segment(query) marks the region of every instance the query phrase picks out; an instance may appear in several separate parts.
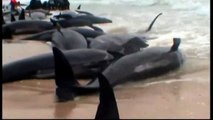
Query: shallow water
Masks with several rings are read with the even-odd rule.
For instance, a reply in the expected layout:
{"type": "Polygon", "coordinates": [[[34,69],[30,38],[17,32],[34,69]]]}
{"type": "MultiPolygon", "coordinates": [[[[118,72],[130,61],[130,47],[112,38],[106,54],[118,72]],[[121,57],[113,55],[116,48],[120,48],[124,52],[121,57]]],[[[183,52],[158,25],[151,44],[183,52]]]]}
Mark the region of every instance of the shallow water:
{"type": "MultiPolygon", "coordinates": [[[[185,56],[186,57],[186,61],[180,69],[160,77],[148,79],[143,81],[128,83],[115,87],[115,93],[119,108],[120,118],[199,118],[210,118],[210,42],[210,7],[209,0],[154,0],[145,1],[127,0],[119,0],[115,2],[111,0],[85,0],[80,2],[79,0],[72,0],[71,8],[75,9],[81,2],[83,10],[89,11],[97,15],[107,17],[113,20],[113,24],[106,24],[98,25],[104,30],[109,33],[142,33],[147,28],[151,21],[158,13],[162,12],[163,14],[155,23],[152,30],[148,33],[146,35],[157,38],[148,42],[152,46],[171,46],[173,37],[178,37],[182,38],[182,42],[180,48],[185,56]]],[[[80,97],[73,101],[65,103],[59,103],[55,102],[55,85],[53,80],[30,80],[28,81],[22,81],[6,84],[3,85],[3,118],[94,118],[98,103],[98,94],[80,97]]],[[[3,43],[3,64],[9,62],[19,59],[51,51],[50,46],[44,43],[35,42],[18,41],[14,43],[3,43]]],[[[16,36],[15,39],[21,38],[23,36],[16,36]]],[[[21,2],[27,0],[20,0],[21,2]]]]}

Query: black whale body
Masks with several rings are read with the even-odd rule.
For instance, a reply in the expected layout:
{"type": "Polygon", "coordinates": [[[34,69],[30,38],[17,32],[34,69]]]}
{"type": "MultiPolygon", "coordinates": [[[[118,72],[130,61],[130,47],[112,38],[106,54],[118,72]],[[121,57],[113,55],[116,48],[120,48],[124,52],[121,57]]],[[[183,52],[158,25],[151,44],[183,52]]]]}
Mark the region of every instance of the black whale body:
{"type": "MultiPolygon", "coordinates": [[[[37,75],[39,71],[43,71],[50,70],[50,72],[54,72],[54,65],[53,54],[51,53],[48,53],[39,55],[27,58],[8,63],[3,65],[3,77],[2,81],[3,83],[10,82],[23,79],[34,78],[33,76],[37,75]]],[[[70,64],[74,66],[74,73],[78,75],[80,77],[85,75],[86,77],[91,76],[87,74],[91,74],[92,77],[94,73],[93,70],[89,68],[92,65],[96,65],[99,67],[94,67],[95,71],[101,69],[106,64],[108,64],[107,61],[112,60],[113,56],[106,52],[106,51],[90,49],[77,49],[73,50],[65,51],[65,55],[69,61],[70,64]]]]}
{"type": "Polygon", "coordinates": [[[75,12],[71,11],[67,11],[67,12],[60,13],[59,15],[55,15],[54,17],[60,20],[60,19],[67,20],[86,20],[93,24],[108,23],[112,23],[112,20],[108,19],[108,18],[96,16],[88,12],[84,11],[78,11],[76,12],[85,13],[83,14],[79,14],[75,12]]]}
{"type": "Polygon", "coordinates": [[[105,50],[113,52],[116,52],[125,55],[130,54],[135,52],[140,51],[141,48],[144,48],[148,46],[149,45],[145,42],[151,38],[149,38],[143,35],[131,34],[104,34],[106,35],[102,35],[95,37],[97,38],[90,38],[86,39],[89,41],[89,47],[93,49],[98,49],[105,50]]]}
{"type": "Polygon", "coordinates": [[[74,31],[70,29],[61,29],[57,31],[55,31],[52,35],[52,41],[51,39],[52,44],[58,48],[63,49],[61,50],[65,50],[78,49],[87,48],[87,41],[82,35],[77,32],[74,31]]]}
{"type": "MultiPolygon", "coordinates": [[[[110,85],[113,86],[124,83],[128,81],[137,80],[144,80],[142,79],[158,76],[169,72],[170,71],[178,69],[183,63],[184,62],[184,58],[181,53],[178,49],[180,43],[180,39],[178,38],[174,38],[174,42],[172,47],[154,47],[146,48],[145,50],[128,55],[125,56],[116,61],[107,67],[102,73],[109,81],[110,85]]],[[[59,72],[60,71],[63,69],[69,70],[69,65],[64,64],[66,63],[61,63],[62,66],[57,69],[62,69],[60,70],[56,70],[56,86],[58,82],[61,85],[64,81],[66,84],[65,88],[70,89],[66,92],[71,92],[75,95],[80,95],[92,93],[97,91],[99,87],[99,83],[97,78],[93,80],[88,84],[84,86],[80,85],[76,79],[72,75],[59,72]],[[64,77],[62,76],[66,76],[67,79],[63,79],[64,77]],[[75,83],[77,84],[72,84],[75,83]]],[[[56,55],[58,54],[62,54],[62,52],[56,52],[55,51],[54,56],[64,56],[62,55],[56,55]]],[[[59,59],[61,58],[55,57],[55,59],[59,59]]],[[[72,73],[72,71],[68,72],[65,73],[72,73]]],[[[66,59],[65,56],[64,59],[66,59]]]]}
{"type": "Polygon", "coordinates": [[[26,34],[30,32],[33,33],[41,32],[47,30],[53,29],[54,27],[52,23],[51,22],[36,20],[18,20],[20,21],[15,21],[11,23],[5,24],[2,26],[2,32],[3,38],[7,38],[7,34],[10,34],[11,35],[19,31],[21,31],[22,34],[26,34]]]}
{"type": "MultiPolygon", "coordinates": [[[[57,30],[55,29],[51,29],[53,30],[49,30],[34,34],[30,36],[24,38],[21,40],[30,40],[45,41],[51,41],[52,39],[52,34],[57,30]]],[[[86,38],[94,38],[101,35],[105,34],[105,33],[100,31],[96,31],[91,29],[85,28],[71,27],[69,28],[63,28],[65,29],[69,29],[77,32],[84,36],[86,38]]]]}

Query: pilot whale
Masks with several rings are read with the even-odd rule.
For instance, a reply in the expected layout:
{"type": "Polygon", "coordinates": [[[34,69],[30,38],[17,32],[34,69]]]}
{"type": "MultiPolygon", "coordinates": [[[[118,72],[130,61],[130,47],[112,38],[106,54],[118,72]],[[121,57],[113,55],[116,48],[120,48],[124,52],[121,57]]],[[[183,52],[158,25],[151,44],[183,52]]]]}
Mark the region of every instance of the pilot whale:
{"type": "Polygon", "coordinates": [[[54,27],[54,26],[51,22],[36,20],[21,20],[19,21],[14,21],[14,22],[2,25],[2,34],[3,38],[7,38],[8,36],[12,37],[11,35],[19,31],[20,30],[22,34],[25,34],[31,32],[33,33],[40,32],[47,30],[53,29],[54,27]]]}
{"type": "Polygon", "coordinates": [[[84,11],[76,10],[76,12],[70,11],[66,11],[61,13],[60,11],[59,15],[52,16],[55,18],[59,20],[60,22],[60,19],[65,20],[79,20],[77,19],[82,20],[86,20],[93,24],[108,23],[112,23],[112,20],[108,19],[108,18],[96,16],[91,13],[84,11]]]}
{"type": "Polygon", "coordinates": [[[58,19],[66,19],[66,20],[74,18],[81,15],[90,15],[94,16],[95,15],[91,13],[86,11],[82,11],[80,10],[81,6],[80,4],[77,8],[77,10],[73,11],[67,10],[69,11],[63,11],[58,14],[59,15],[56,15],[52,16],[58,19]]]}
{"type": "Polygon", "coordinates": [[[52,36],[52,41],[51,39],[52,44],[58,48],[62,49],[63,50],[79,49],[83,48],[87,48],[87,42],[85,38],[80,34],[79,33],[74,31],[70,29],[59,29],[53,33],[52,36]]]}
{"type": "MultiPolygon", "coordinates": [[[[54,72],[54,66],[53,53],[51,52],[52,53],[47,53],[34,56],[14,61],[9,63],[3,64],[3,68],[2,70],[3,72],[2,83],[10,82],[18,80],[26,79],[31,78],[36,78],[37,74],[40,79],[40,73],[43,74],[42,70],[46,75],[45,71],[50,71],[50,73],[54,72]]],[[[108,61],[111,61],[113,58],[113,56],[105,51],[101,50],[89,49],[75,49],[73,50],[69,50],[64,52],[64,53],[68,60],[70,64],[74,66],[74,74],[82,78],[82,77],[91,78],[91,76],[98,76],[94,74],[101,70],[102,72],[103,67],[108,65],[108,61]],[[95,65],[97,66],[92,66],[95,65]]]]}
{"type": "MultiPolygon", "coordinates": [[[[143,80],[147,78],[158,76],[169,72],[177,69],[183,64],[184,60],[184,58],[180,50],[178,50],[181,40],[180,38],[174,38],[172,47],[153,47],[147,48],[142,51],[137,52],[129,55],[124,56],[107,67],[102,73],[109,81],[110,85],[114,87],[115,86],[124,83],[128,81],[143,80]]],[[[60,64],[60,67],[56,67],[55,70],[55,76],[56,86],[60,85],[61,84],[66,84],[67,92],[68,93],[75,95],[73,96],[80,95],[81,95],[93,93],[98,91],[99,87],[99,80],[95,79],[91,81],[86,85],[80,85],[72,73],[72,68],[68,63],[66,58],[60,50],[56,48],[53,48],[54,57],[55,61],[55,64],[60,64]]]]}
{"type": "MultiPolygon", "coordinates": [[[[104,32],[99,30],[100,31],[96,31],[94,28],[94,30],[87,28],[71,27],[67,27],[69,28],[61,28],[64,29],[69,29],[77,32],[84,36],[84,38],[94,38],[101,35],[105,34],[104,32]]],[[[51,29],[53,30],[49,30],[34,34],[30,36],[29,36],[21,39],[24,40],[29,40],[44,41],[51,41],[52,39],[52,34],[57,30],[55,29],[51,29]]]]}
{"type": "Polygon", "coordinates": [[[50,18],[50,20],[55,26],[57,22],[58,23],[59,23],[60,26],[64,28],[71,27],[87,26],[92,26],[92,22],[84,19],[76,19],[62,20],[57,20],[50,18]]]}
{"type": "MultiPolygon", "coordinates": [[[[86,39],[89,41],[89,47],[95,49],[100,49],[109,51],[113,52],[117,52],[117,53],[125,55],[133,53],[138,51],[142,48],[144,48],[148,46],[148,44],[144,43],[148,40],[153,38],[149,38],[142,34],[103,34],[105,35],[101,35],[95,38],[90,38],[86,39]]],[[[147,29],[146,32],[150,31],[154,23],[159,16],[163,14],[161,13],[159,13],[153,20],[147,29]]]]}

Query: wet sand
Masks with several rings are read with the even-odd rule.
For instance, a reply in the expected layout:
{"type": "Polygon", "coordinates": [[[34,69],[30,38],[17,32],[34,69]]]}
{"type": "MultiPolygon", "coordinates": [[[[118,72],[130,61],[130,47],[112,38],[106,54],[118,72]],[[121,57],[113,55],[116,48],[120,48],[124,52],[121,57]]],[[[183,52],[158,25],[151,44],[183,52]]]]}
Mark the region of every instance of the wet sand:
{"type": "MultiPolygon", "coordinates": [[[[198,118],[196,119],[210,118],[210,74],[209,67],[192,73],[182,74],[175,77],[169,77],[165,80],[162,78],[158,78],[158,83],[153,77],[154,82],[144,82],[126,83],[125,85],[119,86],[114,89],[119,108],[120,118],[159,118],[163,119],[170,118],[198,118]]],[[[34,118],[48,118],[52,119],[57,118],[65,118],[69,119],[76,118],[85,118],[92,119],[94,118],[99,101],[98,94],[89,95],[87,96],[77,97],[76,100],[64,103],[57,103],[55,97],[55,85],[53,80],[26,80],[7,84],[3,84],[3,118],[27,118],[25,119],[34,118]]],[[[5,63],[30,56],[47,52],[51,50],[49,46],[43,43],[37,42],[22,42],[18,43],[3,44],[3,63],[5,63]]]]}

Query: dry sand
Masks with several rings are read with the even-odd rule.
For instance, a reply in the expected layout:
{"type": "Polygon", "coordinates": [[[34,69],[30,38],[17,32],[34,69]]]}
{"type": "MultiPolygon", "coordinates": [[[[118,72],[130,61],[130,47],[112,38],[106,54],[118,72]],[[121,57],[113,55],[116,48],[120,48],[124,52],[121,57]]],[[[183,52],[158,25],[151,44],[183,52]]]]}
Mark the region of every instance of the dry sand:
{"type": "MultiPolygon", "coordinates": [[[[184,74],[176,78],[168,78],[167,81],[175,80],[175,82],[161,82],[150,84],[145,84],[139,82],[126,84],[121,87],[117,87],[114,89],[119,108],[120,118],[159,118],[163,119],[168,118],[210,118],[210,83],[209,85],[210,77],[210,73],[208,68],[203,70],[192,73],[184,74]]],[[[63,103],[59,103],[55,102],[55,85],[53,80],[28,80],[24,81],[20,81],[12,83],[3,84],[3,118],[52,118],[88,118],[92,119],[95,115],[98,103],[98,94],[79,97],[74,101],[63,103]]],[[[3,63],[5,63],[26,57],[42,53],[48,52],[51,50],[48,45],[38,42],[19,42],[17,43],[3,44],[3,63]]]]}

